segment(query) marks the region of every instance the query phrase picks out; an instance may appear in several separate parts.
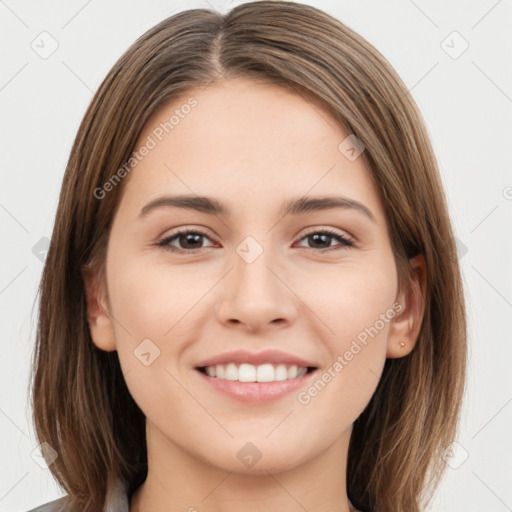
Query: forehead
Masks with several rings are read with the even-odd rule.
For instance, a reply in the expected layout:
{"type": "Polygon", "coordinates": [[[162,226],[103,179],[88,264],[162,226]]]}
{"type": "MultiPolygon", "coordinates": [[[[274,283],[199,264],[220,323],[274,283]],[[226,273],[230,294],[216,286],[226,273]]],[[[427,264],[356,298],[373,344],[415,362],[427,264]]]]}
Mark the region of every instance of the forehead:
{"type": "Polygon", "coordinates": [[[330,194],[337,192],[366,203],[379,216],[382,212],[378,194],[362,155],[354,160],[349,160],[340,148],[349,135],[323,104],[311,95],[298,94],[277,85],[241,78],[237,78],[194,89],[162,107],[149,119],[141,133],[135,149],[146,146],[151,148],[129,174],[125,190],[126,200],[142,208],[142,202],[166,192],[205,195],[223,198],[229,196],[230,201],[248,205],[251,198],[258,197],[257,206],[263,207],[287,196],[303,196],[307,194],[330,194]]]}

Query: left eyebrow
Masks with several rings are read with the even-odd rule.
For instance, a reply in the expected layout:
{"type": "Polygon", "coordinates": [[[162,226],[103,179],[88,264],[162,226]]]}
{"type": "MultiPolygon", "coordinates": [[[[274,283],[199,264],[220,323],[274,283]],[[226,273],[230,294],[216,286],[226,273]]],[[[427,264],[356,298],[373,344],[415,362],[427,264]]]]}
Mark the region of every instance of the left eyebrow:
{"type": "MultiPolygon", "coordinates": [[[[298,215],[311,212],[337,208],[346,209],[353,209],[363,214],[375,223],[376,221],[375,217],[369,208],[363,204],[351,198],[340,196],[323,196],[319,197],[309,197],[295,198],[283,204],[281,210],[281,216],[292,215],[298,215]]],[[[163,207],[173,207],[198,211],[204,213],[226,217],[231,215],[231,209],[214,198],[204,196],[188,195],[183,195],[179,196],[161,196],[151,201],[142,208],[139,214],[139,218],[146,216],[152,210],[163,207]]]]}
{"type": "Polygon", "coordinates": [[[283,205],[282,210],[284,216],[291,214],[295,215],[324,210],[337,208],[342,209],[353,209],[363,214],[376,223],[376,219],[371,210],[361,203],[353,199],[342,196],[322,196],[320,197],[305,197],[294,199],[283,205]]]}

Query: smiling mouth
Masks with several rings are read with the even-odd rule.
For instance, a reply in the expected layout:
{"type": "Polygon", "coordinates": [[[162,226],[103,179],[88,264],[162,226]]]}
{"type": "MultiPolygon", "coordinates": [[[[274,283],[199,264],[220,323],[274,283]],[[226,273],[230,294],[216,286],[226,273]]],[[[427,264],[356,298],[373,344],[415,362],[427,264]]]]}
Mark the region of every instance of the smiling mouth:
{"type": "Polygon", "coordinates": [[[267,363],[259,365],[254,365],[246,363],[236,364],[238,363],[230,363],[226,364],[220,364],[209,366],[197,367],[196,369],[202,373],[210,377],[221,380],[245,382],[276,382],[296,379],[314,371],[317,367],[304,367],[296,365],[278,364],[267,363]]]}

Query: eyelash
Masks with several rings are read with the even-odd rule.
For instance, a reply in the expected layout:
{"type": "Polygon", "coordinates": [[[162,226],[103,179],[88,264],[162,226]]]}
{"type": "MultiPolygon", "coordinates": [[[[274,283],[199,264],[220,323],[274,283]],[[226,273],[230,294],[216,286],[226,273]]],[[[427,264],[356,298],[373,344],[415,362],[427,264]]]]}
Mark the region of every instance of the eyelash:
{"type": "MultiPolygon", "coordinates": [[[[207,248],[193,249],[182,249],[171,246],[170,242],[182,235],[191,234],[195,234],[209,238],[208,235],[200,230],[187,228],[164,238],[155,244],[156,246],[172,252],[186,254],[198,253],[207,248]]],[[[300,240],[300,241],[314,234],[325,234],[335,239],[340,242],[341,246],[330,247],[322,249],[317,249],[317,251],[323,253],[335,250],[339,250],[351,248],[355,245],[352,240],[329,228],[324,228],[326,229],[317,230],[306,233],[300,240]]]]}

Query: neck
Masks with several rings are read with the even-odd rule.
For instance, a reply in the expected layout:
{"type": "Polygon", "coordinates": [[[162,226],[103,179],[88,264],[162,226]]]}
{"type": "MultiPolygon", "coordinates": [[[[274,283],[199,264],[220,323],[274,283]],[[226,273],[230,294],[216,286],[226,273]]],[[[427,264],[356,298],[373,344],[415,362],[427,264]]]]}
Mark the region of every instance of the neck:
{"type": "Polygon", "coordinates": [[[298,466],[289,469],[281,470],[261,464],[258,473],[241,473],[213,466],[195,457],[167,438],[147,421],[148,473],[146,480],[137,490],[131,499],[130,512],[160,512],[174,510],[193,512],[252,512],[266,510],[279,510],[283,512],[295,512],[300,509],[321,512],[353,512],[346,493],[346,466],[351,427],[324,452],[298,466]]]}

